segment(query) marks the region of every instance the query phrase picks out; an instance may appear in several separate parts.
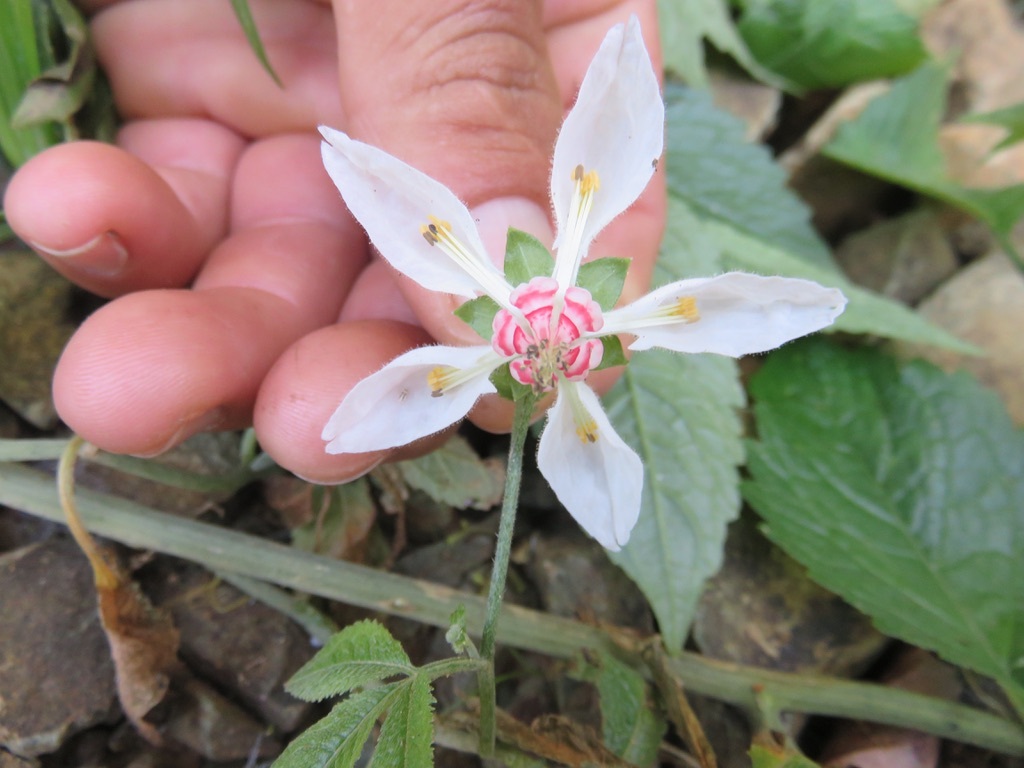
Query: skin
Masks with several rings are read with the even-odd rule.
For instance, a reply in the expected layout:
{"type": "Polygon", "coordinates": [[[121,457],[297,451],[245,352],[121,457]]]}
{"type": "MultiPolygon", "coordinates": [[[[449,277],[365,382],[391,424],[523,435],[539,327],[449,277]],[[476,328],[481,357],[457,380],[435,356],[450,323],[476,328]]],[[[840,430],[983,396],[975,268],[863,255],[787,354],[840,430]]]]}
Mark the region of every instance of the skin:
{"type": "MultiPolygon", "coordinates": [[[[551,148],[591,58],[609,27],[637,13],[657,67],[658,55],[654,2],[594,0],[435,0],[423,4],[400,0],[251,0],[271,63],[287,88],[281,91],[261,69],[228,5],[200,0],[85,2],[100,60],[111,80],[124,123],[116,147],[89,142],[61,145],[32,158],[12,179],[3,202],[12,228],[62,275],[111,301],[89,318],[70,341],[55,374],[54,395],[59,414],[72,429],[104,450],[141,455],[159,454],[197,431],[255,426],[262,447],[287,469],[316,482],[340,482],[360,475],[379,462],[424,451],[442,435],[393,452],[330,456],[319,436],[324,423],[354,383],[411,347],[431,342],[473,343],[473,333],[451,315],[455,299],[422,290],[376,258],[320,164],[317,124],[327,124],[385,149],[448,185],[472,207],[491,253],[500,260],[506,227],[515,225],[551,242],[548,194],[551,148]]],[[[624,300],[646,291],[664,224],[666,191],[660,170],[640,200],[602,232],[590,256],[625,255],[633,259],[624,300]]],[[[511,419],[508,404],[485,397],[470,418],[485,429],[507,430],[511,419]]],[[[591,382],[606,390],[616,374],[602,371],[591,382]]]]}

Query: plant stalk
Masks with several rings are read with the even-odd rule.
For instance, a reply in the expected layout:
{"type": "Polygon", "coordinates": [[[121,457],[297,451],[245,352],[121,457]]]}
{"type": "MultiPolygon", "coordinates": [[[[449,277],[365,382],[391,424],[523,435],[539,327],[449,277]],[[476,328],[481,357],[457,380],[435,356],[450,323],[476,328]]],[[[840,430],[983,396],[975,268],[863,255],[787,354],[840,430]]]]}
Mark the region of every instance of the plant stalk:
{"type": "Polygon", "coordinates": [[[484,663],[478,675],[481,720],[480,725],[480,754],[486,757],[494,755],[496,732],[496,688],[494,663],[497,629],[504,595],[521,484],[524,447],[536,400],[532,394],[516,400],[506,474],[506,479],[494,560],[485,610],[480,655],[484,663]]]}

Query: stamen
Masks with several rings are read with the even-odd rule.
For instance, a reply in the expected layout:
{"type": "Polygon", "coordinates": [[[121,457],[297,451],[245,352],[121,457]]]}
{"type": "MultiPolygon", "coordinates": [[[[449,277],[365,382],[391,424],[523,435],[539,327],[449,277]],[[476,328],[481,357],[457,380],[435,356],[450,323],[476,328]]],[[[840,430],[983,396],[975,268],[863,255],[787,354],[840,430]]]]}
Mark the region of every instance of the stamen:
{"type": "Polygon", "coordinates": [[[437,366],[428,373],[427,382],[431,390],[431,397],[439,397],[443,395],[446,388],[450,387],[452,380],[457,374],[459,369],[449,366],[437,366]]]}
{"type": "Polygon", "coordinates": [[[594,196],[600,187],[600,179],[596,170],[586,171],[582,165],[577,165],[572,172],[572,179],[574,186],[565,226],[556,260],[555,278],[562,287],[575,284],[580,263],[583,256],[582,249],[585,226],[594,202],[594,196]]]}
{"type": "Polygon", "coordinates": [[[596,443],[598,439],[598,428],[596,423],[584,406],[574,387],[567,387],[561,391],[569,398],[569,403],[576,428],[575,433],[583,443],[596,443]]]}
{"type": "Polygon", "coordinates": [[[668,308],[670,316],[677,316],[689,323],[695,322],[700,319],[700,314],[697,306],[695,297],[689,296],[683,296],[678,299],[675,304],[668,308]]]}
{"type": "Polygon", "coordinates": [[[510,310],[514,315],[519,315],[518,310],[511,306],[508,299],[511,288],[501,275],[492,268],[489,261],[485,261],[486,254],[474,254],[453,234],[451,223],[432,215],[427,215],[428,223],[421,225],[419,231],[429,245],[438,247],[477,282],[481,290],[503,307],[510,310]]]}

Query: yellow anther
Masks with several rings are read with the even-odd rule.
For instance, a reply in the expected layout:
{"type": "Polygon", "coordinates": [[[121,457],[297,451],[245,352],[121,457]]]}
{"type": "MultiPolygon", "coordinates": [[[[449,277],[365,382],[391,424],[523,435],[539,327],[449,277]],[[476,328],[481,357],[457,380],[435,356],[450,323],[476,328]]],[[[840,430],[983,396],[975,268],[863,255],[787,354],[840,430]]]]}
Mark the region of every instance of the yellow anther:
{"type": "Polygon", "coordinates": [[[428,215],[429,224],[421,225],[420,231],[426,241],[431,245],[435,245],[442,240],[455,242],[451,234],[451,224],[432,215],[428,215]]]}
{"type": "Polygon", "coordinates": [[[443,396],[445,388],[452,383],[453,375],[458,373],[458,369],[450,366],[437,366],[428,373],[427,381],[430,388],[432,397],[438,397],[443,396]]]}
{"type": "Polygon", "coordinates": [[[597,440],[597,433],[598,429],[596,424],[593,420],[589,420],[585,423],[578,423],[576,433],[582,443],[595,443],[597,440]]]}
{"type": "Polygon", "coordinates": [[[678,317],[688,322],[695,322],[700,319],[700,315],[697,305],[695,297],[689,296],[682,296],[670,307],[670,315],[678,317]]]}
{"type": "Polygon", "coordinates": [[[585,171],[583,165],[577,165],[574,170],[572,176],[573,180],[577,185],[581,196],[591,195],[600,189],[600,185],[599,176],[596,170],[585,171]]]}

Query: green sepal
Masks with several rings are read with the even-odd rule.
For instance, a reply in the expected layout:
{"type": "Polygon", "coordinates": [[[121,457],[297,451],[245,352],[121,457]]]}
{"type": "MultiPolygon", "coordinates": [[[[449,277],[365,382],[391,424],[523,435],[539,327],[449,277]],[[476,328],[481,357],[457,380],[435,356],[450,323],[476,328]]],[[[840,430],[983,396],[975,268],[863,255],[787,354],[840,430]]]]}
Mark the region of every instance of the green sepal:
{"type": "Polygon", "coordinates": [[[603,346],[603,354],[600,365],[590,370],[598,371],[608,368],[619,366],[624,366],[628,363],[628,359],[625,354],[621,341],[615,334],[600,338],[603,346]]]}
{"type": "Polygon", "coordinates": [[[461,655],[467,653],[473,644],[468,635],[465,605],[461,604],[453,611],[449,619],[450,625],[445,635],[446,640],[456,653],[461,655]]]}
{"type": "Polygon", "coordinates": [[[585,263],[580,266],[578,274],[577,285],[589,291],[592,297],[605,312],[613,309],[621,294],[630,262],[630,259],[618,257],[607,257],[585,263]]]}
{"type": "Polygon", "coordinates": [[[504,270],[507,281],[514,287],[529,282],[533,277],[553,275],[554,261],[548,249],[538,240],[528,233],[510,227],[507,235],[504,270]]]}
{"type": "Polygon", "coordinates": [[[498,367],[490,376],[490,381],[495,387],[499,396],[503,398],[514,402],[518,402],[527,396],[532,396],[532,391],[530,387],[522,384],[513,378],[507,364],[498,367]]]}
{"type": "Polygon", "coordinates": [[[468,325],[485,340],[490,341],[493,334],[493,318],[501,308],[493,299],[485,295],[468,301],[459,306],[454,312],[456,316],[468,325]]]}

